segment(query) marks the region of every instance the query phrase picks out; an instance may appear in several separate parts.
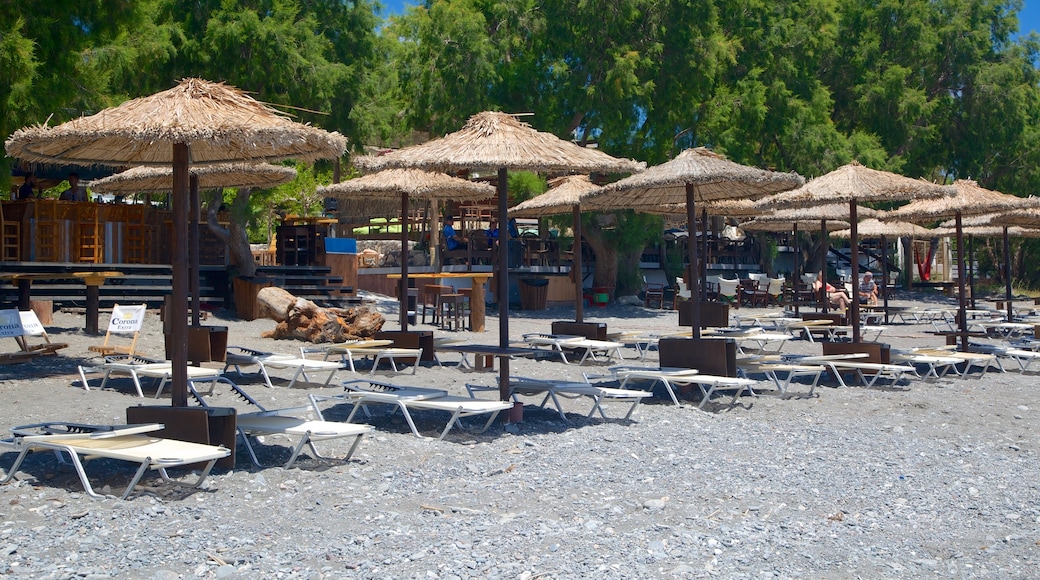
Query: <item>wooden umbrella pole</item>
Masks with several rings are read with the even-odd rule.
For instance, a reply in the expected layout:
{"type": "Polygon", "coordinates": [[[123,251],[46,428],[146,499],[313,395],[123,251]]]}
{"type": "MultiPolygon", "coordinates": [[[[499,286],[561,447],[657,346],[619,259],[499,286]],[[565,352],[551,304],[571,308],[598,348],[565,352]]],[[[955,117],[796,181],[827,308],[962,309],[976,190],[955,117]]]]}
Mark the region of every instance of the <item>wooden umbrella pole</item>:
{"type": "MultiPolygon", "coordinates": [[[[192,315],[192,326],[200,327],[200,309],[201,305],[200,292],[200,234],[199,230],[200,214],[200,197],[198,176],[190,173],[189,182],[189,192],[190,216],[188,238],[189,250],[190,287],[192,315]]],[[[197,363],[202,361],[192,361],[197,363]]]]}
{"type": "MultiPolygon", "coordinates": [[[[572,263],[572,274],[574,278],[576,296],[575,311],[575,320],[579,323],[583,323],[583,308],[584,304],[583,291],[583,274],[581,244],[582,235],[581,224],[581,214],[580,205],[576,204],[573,206],[574,236],[574,241],[572,251],[573,256],[572,263]]],[[[501,229],[502,225],[500,223],[500,237],[501,239],[501,229]]]]}
{"type": "Polygon", "coordinates": [[[858,286],[859,275],[858,226],[857,205],[855,199],[850,199],[850,218],[851,263],[852,292],[850,310],[849,323],[852,325],[853,333],[852,343],[857,344],[861,342],[859,311],[858,286]]]}
{"type": "Polygon", "coordinates": [[[407,221],[409,206],[408,193],[401,192],[401,232],[400,236],[401,246],[401,279],[399,284],[400,310],[400,324],[402,332],[407,331],[408,327],[408,261],[408,244],[407,221]]]}
{"type": "Polygon", "coordinates": [[[692,322],[693,326],[692,337],[698,340],[701,336],[700,309],[701,283],[699,273],[699,251],[696,238],[695,186],[688,182],[685,186],[688,227],[688,247],[691,265],[690,270],[695,279],[696,286],[691,295],[698,298],[693,300],[692,311],[692,322]]]}
{"type": "Polygon", "coordinates": [[[1010,244],[1009,240],[1008,225],[1003,226],[1003,257],[1005,273],[1005,293],[1007,313],[1007,321],[1011,323],[1012,319],[1013,310],[1011,301],[1012,297],[1011,263],[1010,258],[1010,244]]]}
{"type": "MultiPolygon", "coordinates": [[[[498,280],[498,292],[497,299],[499,311],[499,347],[504,349],[509,347],[509,333],[508,322],[509,300],[508,247],[510,240],[508,221],[508,170],[501,167],[498,171],[497,187],[499,222],[500,226],[499,245],[499,269],[496,276],[498,280]],[[503,235],[503,225],[505,226],[503,235]]],[[[509,378],[509,357],[501,355],[499,382],[500,400],[505,401],[509,400],[510,391],[509,378]]]]}
{"type": "Polygon", "coordinates": [[[171,202],[173,213],[172,279],[172,290],[171,311],[166,314],[171,317],[171,333],[167,355],[171,362],[171,386],[172,406],[177,407],[187,407],[187,330],[188,324],[186,312],[188,304],[188,252],[185,244],[188,239],[189,190],[189,165],[190,153],[188,144],[176,143],[173,147],[173,189],[171,202]]]}
{"type": "Polygon", "coordinates": [[[798,285],[801,279],[801,258],[800,245],[798,239],[798,222],[793,222],[793,244],[795,249],[794,256],[794,270],[793,279],[791,283],[792,293],[792,298],[794,305],[794,312],[796,317],[799,316],[799,296],[798,285]]]}
{"type": "Polygon", "coordinates": [[[827,289],[827,254],[829,251],[829,243],[826,225],[826,219],[821,219],[820,240],[821,245],[820,272],[822,312],[825,314],[828,312],[829,300],[827,289]]]}
{"type": "Polygon", "coordinates": [[[888,264],[887,243],[886,236],[882,235],[880,238],[882,255],[882,284],[884,315],[884,323],[889,324],[889,312],[888,314],[889,300],[888,284],[889,276],[888,264]]]}
{"type": "Polygon", "coordinates": [[[707,243],[709,230],[708,227],[708,219],[707,209],[703,207],[702,211],[701,222],[702,241],[700,244],[705,250],[703,259],[699,259],[700,267],[694,274],[699,277],[701,291],[700,300],[703,302],[707,301],[706,268],[706,264],[708,257],[707,251],[708,245],[707,243]]]}
{"type": "MultiPolygon", "coordinates": [[[[975,292],[975,281],[974,258],[974,236],[969,234],[968,249],[969,284],[970,292],[970,304],[972,309],[976,309],[975,292]]],[[[1011,322],[1010,317],[1007,322],[1011,322]]]]}
{"type": "Polygon", "coordinates": [[[961,346],[963,351],[967,352],[969,348],[969,337],[967,333],[966,312],[965,280],[964,271],[963,231],[962,224],[962,213],[958,210],[955,217],[956,225],[956,232],[958,275],[958,319],[959,329],[961,336],[961,346]]]}

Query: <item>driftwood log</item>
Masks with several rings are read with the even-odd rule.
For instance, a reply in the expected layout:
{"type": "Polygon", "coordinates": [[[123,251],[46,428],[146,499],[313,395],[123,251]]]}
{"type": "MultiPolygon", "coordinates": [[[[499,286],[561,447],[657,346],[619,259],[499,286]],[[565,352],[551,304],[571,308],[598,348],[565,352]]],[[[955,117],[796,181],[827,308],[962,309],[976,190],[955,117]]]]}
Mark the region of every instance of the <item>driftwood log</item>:
{"type": "Polygon", "coordinates": [[[366,307],[359,307],[346,309],[336,308],[323,308],[308,300],[297,297],[280,288],[274,287],[261,288],[257,296],[261,315],[274,320],[278,323],[274,330],[262,333],[263,338],[304,340],[313,343],[336,343],[356,339],[370,338],[380,331],[385,321],[381,314],[366,307]]]}

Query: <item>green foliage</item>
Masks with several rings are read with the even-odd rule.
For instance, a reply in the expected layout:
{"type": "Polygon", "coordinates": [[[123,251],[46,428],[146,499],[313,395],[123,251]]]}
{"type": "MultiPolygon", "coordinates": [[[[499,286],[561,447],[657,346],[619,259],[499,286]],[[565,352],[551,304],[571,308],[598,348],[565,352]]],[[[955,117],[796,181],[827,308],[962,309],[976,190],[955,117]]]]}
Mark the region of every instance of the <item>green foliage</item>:
{"type": "MultiPolygon", "coordinates": [[[[485,109],[535,113],[524,119],[538,129],[597,145],[606,152],[659,164],[689,146],[709,146],[738,162],[817,176],[853,159],[870,166],[933,179],[972,177],[988,188],[1026,196],[1040,189],[1040,36],[1017,34],[1018,0],[878,0],[866,3],[831,0],[557,0],[427,0],[384,22],[372,0],[98,0],[91,2],[9,0],[0,9],[0,127],[5,135],[30,123],[59,122],[135,97],[166,89],[185,76],[200,76],[238,86],[310,123],[345,134],[356,152],[365,144],[400,145],[455,131],[469,115],[485,109]]],[[[275,212],[311,214],[321,211],[313,186],[327,181],[327,171],[302,168],[300,182],[268,192],[253,192],[243,218],[261,229],[275,212]]],[[[659,223],[624,211],[604,230],[586,216],[600,251],[616,252],[623,271],[648,237],[659,235],[659,223]]],[[[518,199],[544,191],[542,177],[511,172],[510,190],[518,199]]],[[[1040,242],[1026,241],[1016,248],[1019,264],[1026,264],[1040,252],[1040,242]]],[[[1016,266],[1016,275],[1036,284],[1039,274],[1016,266]]]]}
{"type": "Polygon", "coordinates": [[[545,178],[536,173],[527,171],[510,171],[508,174],[508,183],[509,201],[511,206],[536,196],[546,191],[548,186],[545,178]]]}

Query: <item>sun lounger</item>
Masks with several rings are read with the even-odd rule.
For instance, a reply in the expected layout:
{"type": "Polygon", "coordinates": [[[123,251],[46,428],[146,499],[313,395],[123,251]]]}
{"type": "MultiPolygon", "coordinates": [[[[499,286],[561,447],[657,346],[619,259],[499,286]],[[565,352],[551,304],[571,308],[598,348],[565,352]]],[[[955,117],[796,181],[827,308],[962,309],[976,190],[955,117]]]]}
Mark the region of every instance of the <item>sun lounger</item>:
{"type": "MultiPolygon", "coordinates": [[[[101,388],[105,387],[112,374],[126,374],[131,377],[136,390],[139,397],[144,397],[140,378],[144,377],[157,379],[155,398],[159,397],[172,376],[172,366],[170,362],[136,355],[110,355],[105,357],[104,362],[98,366],[79,366],[79,372],[82,385],[86,391],[90,389],[87,379],[87,373],[104,373],[101,388]]],[[[187,375],[189,379],[215,379],[224,372],[220,369],[203,367],[187,366],[187,375]]]]}
{"type": "Polygon", "coordinates": [[[963,362],[963,359],[941,355],[920,353],[912,350],[908,351],[902,351],[892,350],[891,357],[894,362],[909,364],[915,366],[922,366],[927,367],[927,371],[922,378],[942,378],[951,370],[960,375],[957,369],[957,365],[963,362]]]}
{"type": "Polygon", "coordinates": [[[374,357],[380,348],[387,347],[393,344],[393,340],[381,339],[366,339],[326,345],[320,345],[313,347],[301,347],[301,356],[305,358],[308,353],[323,353],[323,360],[327,361],[330,357],[339,356],[342,364],[348,365],[352,372],[356,372],[354,364],[355,359],[361,359],[374,357]]]}
{"type": "Polygon", "coordinates": [[[1032,350],[994,345],[983,345],[972,343],[970,346],[972,351],[995,355],[999,357],[1011,359],[1017,363],[1020,371],[1027,372],[1034,361],[1040,360],[1040,352],[1032,350]]]}
{"type": "Polygon", "coordinates": [[[384,343],[378,346],[364,346],[364,342],[355,347],[348,343],[331,346],[325,349],[325,362],[330,357],[338,354],[349,367],[351,371],[356,373],[355,360],[369,358],[373,359],[372,367],[369,374],[374,374],[380,363],[384,361],[389,362],[394,372],[400,372],[398,365],[398,359],[414,360],[412,367],[412,374],[416,373],[423,349],[419,348],[406,348],[385,346],[393,341],[367,341],[373,344],[384,343]]]}
{"type": "Polygon", "coordinates": [[[500,412],[512,408],[512,403],[507,401],[493,401],[448,395],[444,390],[410,387],[402,387],[369,380],[356,380],[343,383],[345,390],[343,394],[331,396],[310,395],[315,411],[319,410],[319,401],[336,401],[353,405],[346,422],[352,421],[358,410],[362,409],[368,414],[367,406],[377,404],[390,405],[396,410],[400,410],[414,435],[422,438],[411,416],[411,411],[418,410],[443,411],[452,414],[437,440],[443,440],[450,430],[463,418],[481,415],[488,415],[487,423],[477,433],[482,433],[488,429],[500,412]]]}
{"type": "Polygon", "coordinates": [[[838,381],[841,387],[848,387],[847,383],[843,380],[842,374],[854,373],[865,386],[872,387],[881,379],[889,380],[894,385],[907,374],[916,374],[916,370],[913,366],[905,365],[863,362],[855,359],[868,357],[867,353],[842,354],[798,357],[792,360],[800,364],[819,364],[828,368],[838,381]]]}
{"type": "MultiPolygon", "coordinates": [[[[598,411],[602,418],[607,419],[602,403],[609,400],[632,403],[623,419],[630,420],[640,401],[644,398],[652,395],[650,391],[624,389],[610,385],[548,380],[514,377],[510,382],[510,395],[514,401],[519,401],[519,396],[539,396],[543,397],[538,406],[542,409],[551,399],[561,419],[567,420],[559,398],[575,399],[583,396],[592,399],[593,405],[586,417],[591,418],[598,411]]],[[[476,391],[498,391],[498,386],[488,386],[468,384],[465,386],[472,397],[476,391]]]]}
{"type": "Polygon", "coordinates": [[[744,392],[756,397],[752,387],[756,382],[745,378],[711,375],[699,373],[696,369],[629,367],[622,366],[609,369],[620,381],[620,387],[625,388],[633,382],[644,382],[652,386],[656,382],[660,382],[666,389],[675,405],[681,406],[674,391],[675,386],[696,385],[702,394],[698,409],[703,409],[717,391],[734,391],[730,406],[734,406],[744,392]]]}
{"type": "Polygon", "coordinates": [[[307,373],[328,373],[322,386],[327,386],[336,372],[341,368],[341,364],[335,362],[309,359],[286,354],[277,354],[254,350],[243,347],[228,347],[224,371],[233,366],[241,376],[240,366],[258,365],[267,386],[273,389],[273,384],[268,369],[286,369],[295,371],[286,388],[292,388],[300,376],[305,381],[310,382],[307,373]]]}
{"type": "Polygon", "coordinates": [[[533,348],[547,348],[559,354],[564,364],[571,364],[566,355],[566,351],[581,351],[581,357],[576,364],[582,364],[588,359],[599,361],[599,355],[609,359],[615,356],[620,359],[624,358],[619,351],[624,345],[620,343],[611,341],[592,340],[581,336],[552,334],[536,334],[525,334],[522,339],[533,348]]]}
{"type": "Polygon", "coordinates": [[[963,377],[966,377],[972,367],[979,367],[983,373],[989,370],[990,366],[995,366],[999,372],[1006,372],[1001,362],[999,357],[992,353],[970,352],[957,351],[954,345],[943,347],[934,347],[914,349],[915,353],[927,355],[934,355],[955,358],[964,363],[964,369],[958,373],[963,377]]]}
{"type": "Polygon", "coordinates": [[[13,428],[14,437],[0,441],[3,446],[19,453],[12,466],[0,482],[5,483],[14,477],[28,453],[41,450],[53,451],[64,464],[66,458],[74,467],[87,494],[95,498],[104,497],[95,492],[86,474],[82,459],[107,458],[137,463],[139,467],[121,497],[125,501],[147,470],[157,470],[165,482],[193,488],[199,487],[207,477],[216,461],[229,455],[231,451],[226,448],[148,436],[146,433],[162,429],[162,424],[115,426],[82,425],[63,423],[42,423],[13,428]],[[166,471],[170,468],[191,465],[205,462],[205,466],[194,482],[189,483],[173,480],[166,471]]]}
{"type": "MultiPolygon", "coordinates": [[[[271,410],[266,409],[239,386],[226,378],[219,378],[216,382],[228,385],[234,394],[260,411],[235,415],[236,427],[255,466],[262,467],[257,457],[250,439],[264,436],[281,435],[300,438],[283,468],[289,469],[298,457],[304,446],[308,446],[316,458],[325,458],[317,451],[314,442],[353,437],[354,440],[342,461],[349,461],[364,435],[372,431],[372,426],[325,421],[320,419],[320,414],[312,405],[271,410]],[[307,415],[319,416],[316,421],[307,415]]],[[[202,407],[209,407],[202,395],[198,392],[193,381],[189,381],[189,392],[202,407]]]]}
{"type": "Polygon", "coordinates": [[[755,358],[738,360],[738,373],[744,378],[759,374],[763,375],[774,383],[781,394],[781,398],[787,398],[789,394],[791,385],[795,380],[805,377],[810,377],[809,390],[806,396],[812,397],[822,374],[826,371],[826,367],[819,365],[785,363],[781,360],[770,357],[764,358],[753,357],[755,358]],[[781,374],[784,378],[781,381],[781,374]]]}
{"type": "Polygon", "coordinates": [[[752,327],[733,332],[721,332],[721,336],[734,339],[737,344],[738,354],[746,354],[748,349],[764,354],[768,352],[779,353],[785,343],[793,338],[790,334],[764,331],[761,327],[752,327]]]}

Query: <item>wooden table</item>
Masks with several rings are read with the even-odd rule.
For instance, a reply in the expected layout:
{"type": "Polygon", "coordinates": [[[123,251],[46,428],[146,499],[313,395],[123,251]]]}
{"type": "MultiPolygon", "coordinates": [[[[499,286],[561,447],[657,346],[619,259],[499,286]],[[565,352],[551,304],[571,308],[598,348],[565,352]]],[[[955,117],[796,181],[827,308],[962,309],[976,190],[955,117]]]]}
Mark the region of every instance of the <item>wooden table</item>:
{"type": "Polygon", "coordinates": [[[98,334],[99,296],[99,288],[107,279],[124,276],[122,272],[115,271],[85,272],[57,273],[41,273],[37,274],[25,273],[6,274],[0,275],[0,279],[13,280],[17,285],[19,290],[18,309],[25,311],[30,309],[31,285],[33,280],[48,280],[79,279],[87,285],[86,300],[86,318],[84,330],[89,334],[98,334]]]}
{"type": "MultiPolygon", "coordinates": [[[[485,295],[484,284],[495,274],[491,272],[443,272],[439,273],[425,272],[408,275],[409,279],[422,279],[435,280],[455,278],[468,278],[472,280],[472,291],[470,309],[470,326],[473,332],[485,332],[485,295]]],[[[387,279],[401,279],[401,273],[387,274],[387,279]]]]}

